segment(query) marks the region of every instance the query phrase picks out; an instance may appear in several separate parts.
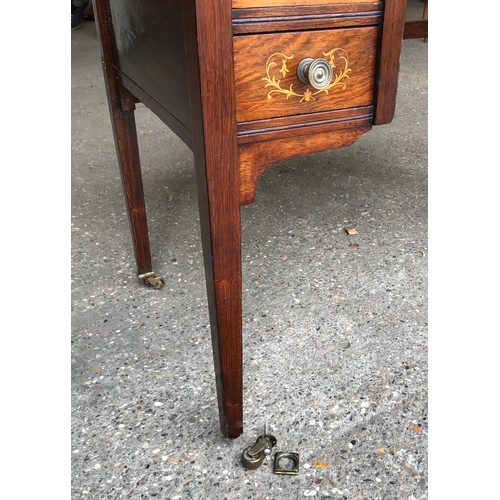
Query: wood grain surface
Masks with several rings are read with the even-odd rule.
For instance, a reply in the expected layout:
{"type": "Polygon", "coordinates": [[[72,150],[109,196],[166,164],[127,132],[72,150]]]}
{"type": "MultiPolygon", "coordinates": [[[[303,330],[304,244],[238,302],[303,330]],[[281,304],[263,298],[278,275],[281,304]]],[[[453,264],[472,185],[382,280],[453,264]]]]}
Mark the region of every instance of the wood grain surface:
{"type": "Polygon", "coordinates": [[[274,8],[271,17],[268,8],[256,9],[233,9],[233,33],[237,35],[255,33],[267,33],[291,31],[300,31],[321,29],[344,28],[355,26],[372,26],[380,24],[382,17],[381,2],[368,4],[357,4],[347,5],[343,4],[305,7],[285,8],[274,8]],[[355,9],[356,5],[364,8],[359,10],[355,9]],[[367,7],[374,7],[368,11],[367,7]],[[345,10],[340,8],[345,6],[345,10]]]}
{"type": "Polygon", "coordinates": [[[384,7],[384,17],[381,43],[378,57],[379,63],[377,78],[376,95],[376,106],[374,116],[374,124],[378,125],[392,122],[395,112],[401,50],[405,21],[407,0],[385,0],[384,7]]]}
{"type": "Polygon", "coordinates": [[[118,67],[118,57],[113,26],[111,19],[109,0],[94,0],[94,11],[97,22],[96,26],[101,47],[101,58],[110,114],[119,166],[132,239],[138,275],[152,271],[151,257],[146,210],[139,154],[137,133],[134,113],[135,99],[124,89],[118,67]]]}
{"type": "Polygon", "coordinates": [[[404,33],[403,38],[406,39],[424,38],[425,40],[428,36],[428,21],[425,19],[421,19],[423,20],[407,21],[405,24],[404,29],[404,33]]]}
{"type": "Polygon", "coordinates": [[[258,7],[243,9],[234,9],[232,12],[233,19],[239,19],[260,17],[270,19],[279,19],[283,17],[296,16],[306,17],[310,15],[323,16],[338,13],[343,13],[366,12],[376,10],[381,10],[383,2],[379,0],[374,2],[352,3],[331,3],[323,5],[313,4],[304,4],[292,6],[258,7]]]}
{"type": "Polygon", "coordinates": [[[265,33],[304,30],[327,29],[339,27],[364,26],[376,25],[381,22],[382,2],[319,5],[306,5],[287,7],[267,7],[243,9],[233,9],[233,34],[256,33],[265,33]]]}
{"type": "Polygon", "coordinates": [[[232,8],[268,7],[281,6],[310,5],[324,5],[342,3],[371,3],[379,0],[232,0],[232,8]]]}
{"type": "Polygon", "coordinates": [[[360,125],[359,121],[362,120],[363,124],[371,123],[373,112],[373,106],[366,106],[362,107],[349,108],[338,110],[322,112],[278,118],[260,120],[249,122],[242,122],[238,124],[238,144],[242,144],[288,137],[296,137],[335,130],[341,130],[353,127],[352,122],[356,122],[357,126],[360,125]]]}
{"type": "Polygon", "coordinates": [[[309,154],[350,145],[371,128],[370,120],[362,120],[357,127],[355,122],[351,123],[350,128],[342,130],[332,130],[309,135],[305,134],[300,136],[300,140],[294,137],[284,138],[240,145],[239,150],[240,176],[240,204],[251,204],[255,199],[256,187],[261,174],[274,163],[293,156],[309,154]]]}
{"type": "Polygon", "coordinates": [[[232,52],[231,5],[225,0],[185,0],[183,7],[188,60],[189,90],[192,115],[193,149],[195,160],[199,211],[211,329],[212,342],[221,430],[226,437],[235,438],[242,433],[243,420],[242,371],[242,286],[238,154],[236,140],[234,77],[232,52]]]}
{"type": "MultiPolygon", "coordinates": [[[[234,42],[234,57],[237,121],[239,122],[360,106],[371,105],[373,97],[378,28],[374,27],[327,30],[277,34],[236,36],[234,42]],[[330,89],[328,94],[321,92],[314,95],[316,90],[309,85],[302,84],[296,76],[297,66],[302,59],[308,57],[329,59],[325,54],[333,49],[343,49],[348,57],[348,66],[350,70],[340,84],[330,89]],[[285,76],[280,72],[284,57],[288,57],[285,76]],[[314,96],[309,99],[304,98],[309,91],[314,96]],[[285,92],[290,90],[299,95],[289,95],[285,92]],[[266,85],[275,77],[275,84],[266,85]],[[274,64],[267,73],[271,60],[274,64]]],[[[334,74],[342,72],[346,63],[336,56],[334,74]]]]}

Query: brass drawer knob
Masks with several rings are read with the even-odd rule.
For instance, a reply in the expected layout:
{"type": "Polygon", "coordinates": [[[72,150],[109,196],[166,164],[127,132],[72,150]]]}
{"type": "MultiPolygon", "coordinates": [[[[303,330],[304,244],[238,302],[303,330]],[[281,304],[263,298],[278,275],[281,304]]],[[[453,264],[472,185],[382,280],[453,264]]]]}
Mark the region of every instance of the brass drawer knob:
{"type": "Polygon", "coordinates": [[[316,89],[321,90],[329,86],[332,81],[333,75],[333,70],[330,64],[326,59],[320,58],[316,59],[310,58],[304,58],[299,64],[297,68],[297,78],[304,84],[308,84],[316,89]]]}

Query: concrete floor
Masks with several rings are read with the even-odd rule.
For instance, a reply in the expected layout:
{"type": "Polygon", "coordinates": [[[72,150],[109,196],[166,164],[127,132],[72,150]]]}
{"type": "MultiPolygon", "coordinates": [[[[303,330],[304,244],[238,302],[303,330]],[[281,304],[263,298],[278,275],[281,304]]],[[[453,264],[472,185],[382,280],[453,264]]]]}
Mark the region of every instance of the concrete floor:
{"type": "Polygon", "coordinates": [[[420,40],[404,41],[397,113],[391,125],[376,127],[350,147],[281,162],[265,172],[259,184],[255,204],[242,208],[244,302],[244,435],[231,442],[219,433],[192,153],[148,110],[139,104],[137,114],[154,268],[168,283],[160,292],[138,284],[104,89],[95,26],[85,21],[82,29],[72,34],[72,471],[73,499],[294,499],[308,496],[376,500],[421,500],[427,497],[427,46],[420,40]],[[288,477],[273,475],[270,461],[255,471],[246,471],[239,463],[241,453],[261,432],[265,419],[278,439],[276,450],[300,452],[300,475],[288,477]],[[350,237],[342,228],[355,225],[359,234],[350,237]]]}

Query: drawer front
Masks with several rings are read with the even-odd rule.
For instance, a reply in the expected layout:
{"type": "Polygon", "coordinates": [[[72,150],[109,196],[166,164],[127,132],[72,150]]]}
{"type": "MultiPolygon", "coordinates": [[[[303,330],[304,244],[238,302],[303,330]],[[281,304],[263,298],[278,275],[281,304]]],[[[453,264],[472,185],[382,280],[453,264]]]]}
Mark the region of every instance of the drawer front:
{"type": "Polygon", "coordinates": [[[378,29],[374,27],[359,28],[238,36],[234,38],[234,57],[237,121],[242,122],[355,107],[371,105],[373,100],[377,38],[378,29]],[[298,64],[306,58],[327,60],[333,70],[333,76],[330,84],[319,91],[308,83],[301,83],[297,75],[298,64]]]}

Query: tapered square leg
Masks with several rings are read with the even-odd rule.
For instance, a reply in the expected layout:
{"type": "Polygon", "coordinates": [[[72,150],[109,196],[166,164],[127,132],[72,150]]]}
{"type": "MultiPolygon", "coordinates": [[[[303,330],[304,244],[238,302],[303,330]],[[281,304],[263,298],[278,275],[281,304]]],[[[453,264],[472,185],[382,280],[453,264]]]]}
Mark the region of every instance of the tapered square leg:
{"type": "Polygon", "coordinates": [[[123,111],[115,108],[111,105],[111,113],[116,146],[127,210],[129,219],[138,275],[143,275],[152,271],[150,247],[144,195],[135,122],[134,111],[123,111]]]}
{"type": "Polygon", "coordinates": [[[210,316],[212,341],[221,429],[225,436],[235,438],[242,433],[243,414],[242,379],[242,295],[240,205],[238,155],[236,140],[235,104],[232,59],[231,3],[223,0],[192,0],[183,3],[186,37],[190,41],[186,49],[190,63],[189,76],[192,122],[192,140],[195,159],[202,241],[210,316]]]}
{"type": "Polygon", "coordinates": [[[145,281],[159,288],[163,285],[163,280],[152,273],[151,256],[146,212],[134,111],[135,107],[134,97],[122,86],[120,75],[118,69],[116,45],[111,18],[110,8],[108,1],[95,0],[94,9],[97,19],[97,27],[100,35],[102,63],[110,113],[125,199],[129,220],[138,275],[145,281]]]}
{"type": "Polygon", "coordinates": [[[242,432],[243,413],[242,396],[242,283],[239,191],[229,192],[225,189],[221,189],[219,184],[209,172],[217,171],[218,164],[213,164],[210,158],[197,158],[198,195],[207,291],[211,326],[211,332],[221,428],[224,435],[231,438],[239,436],[242,432]]]}

